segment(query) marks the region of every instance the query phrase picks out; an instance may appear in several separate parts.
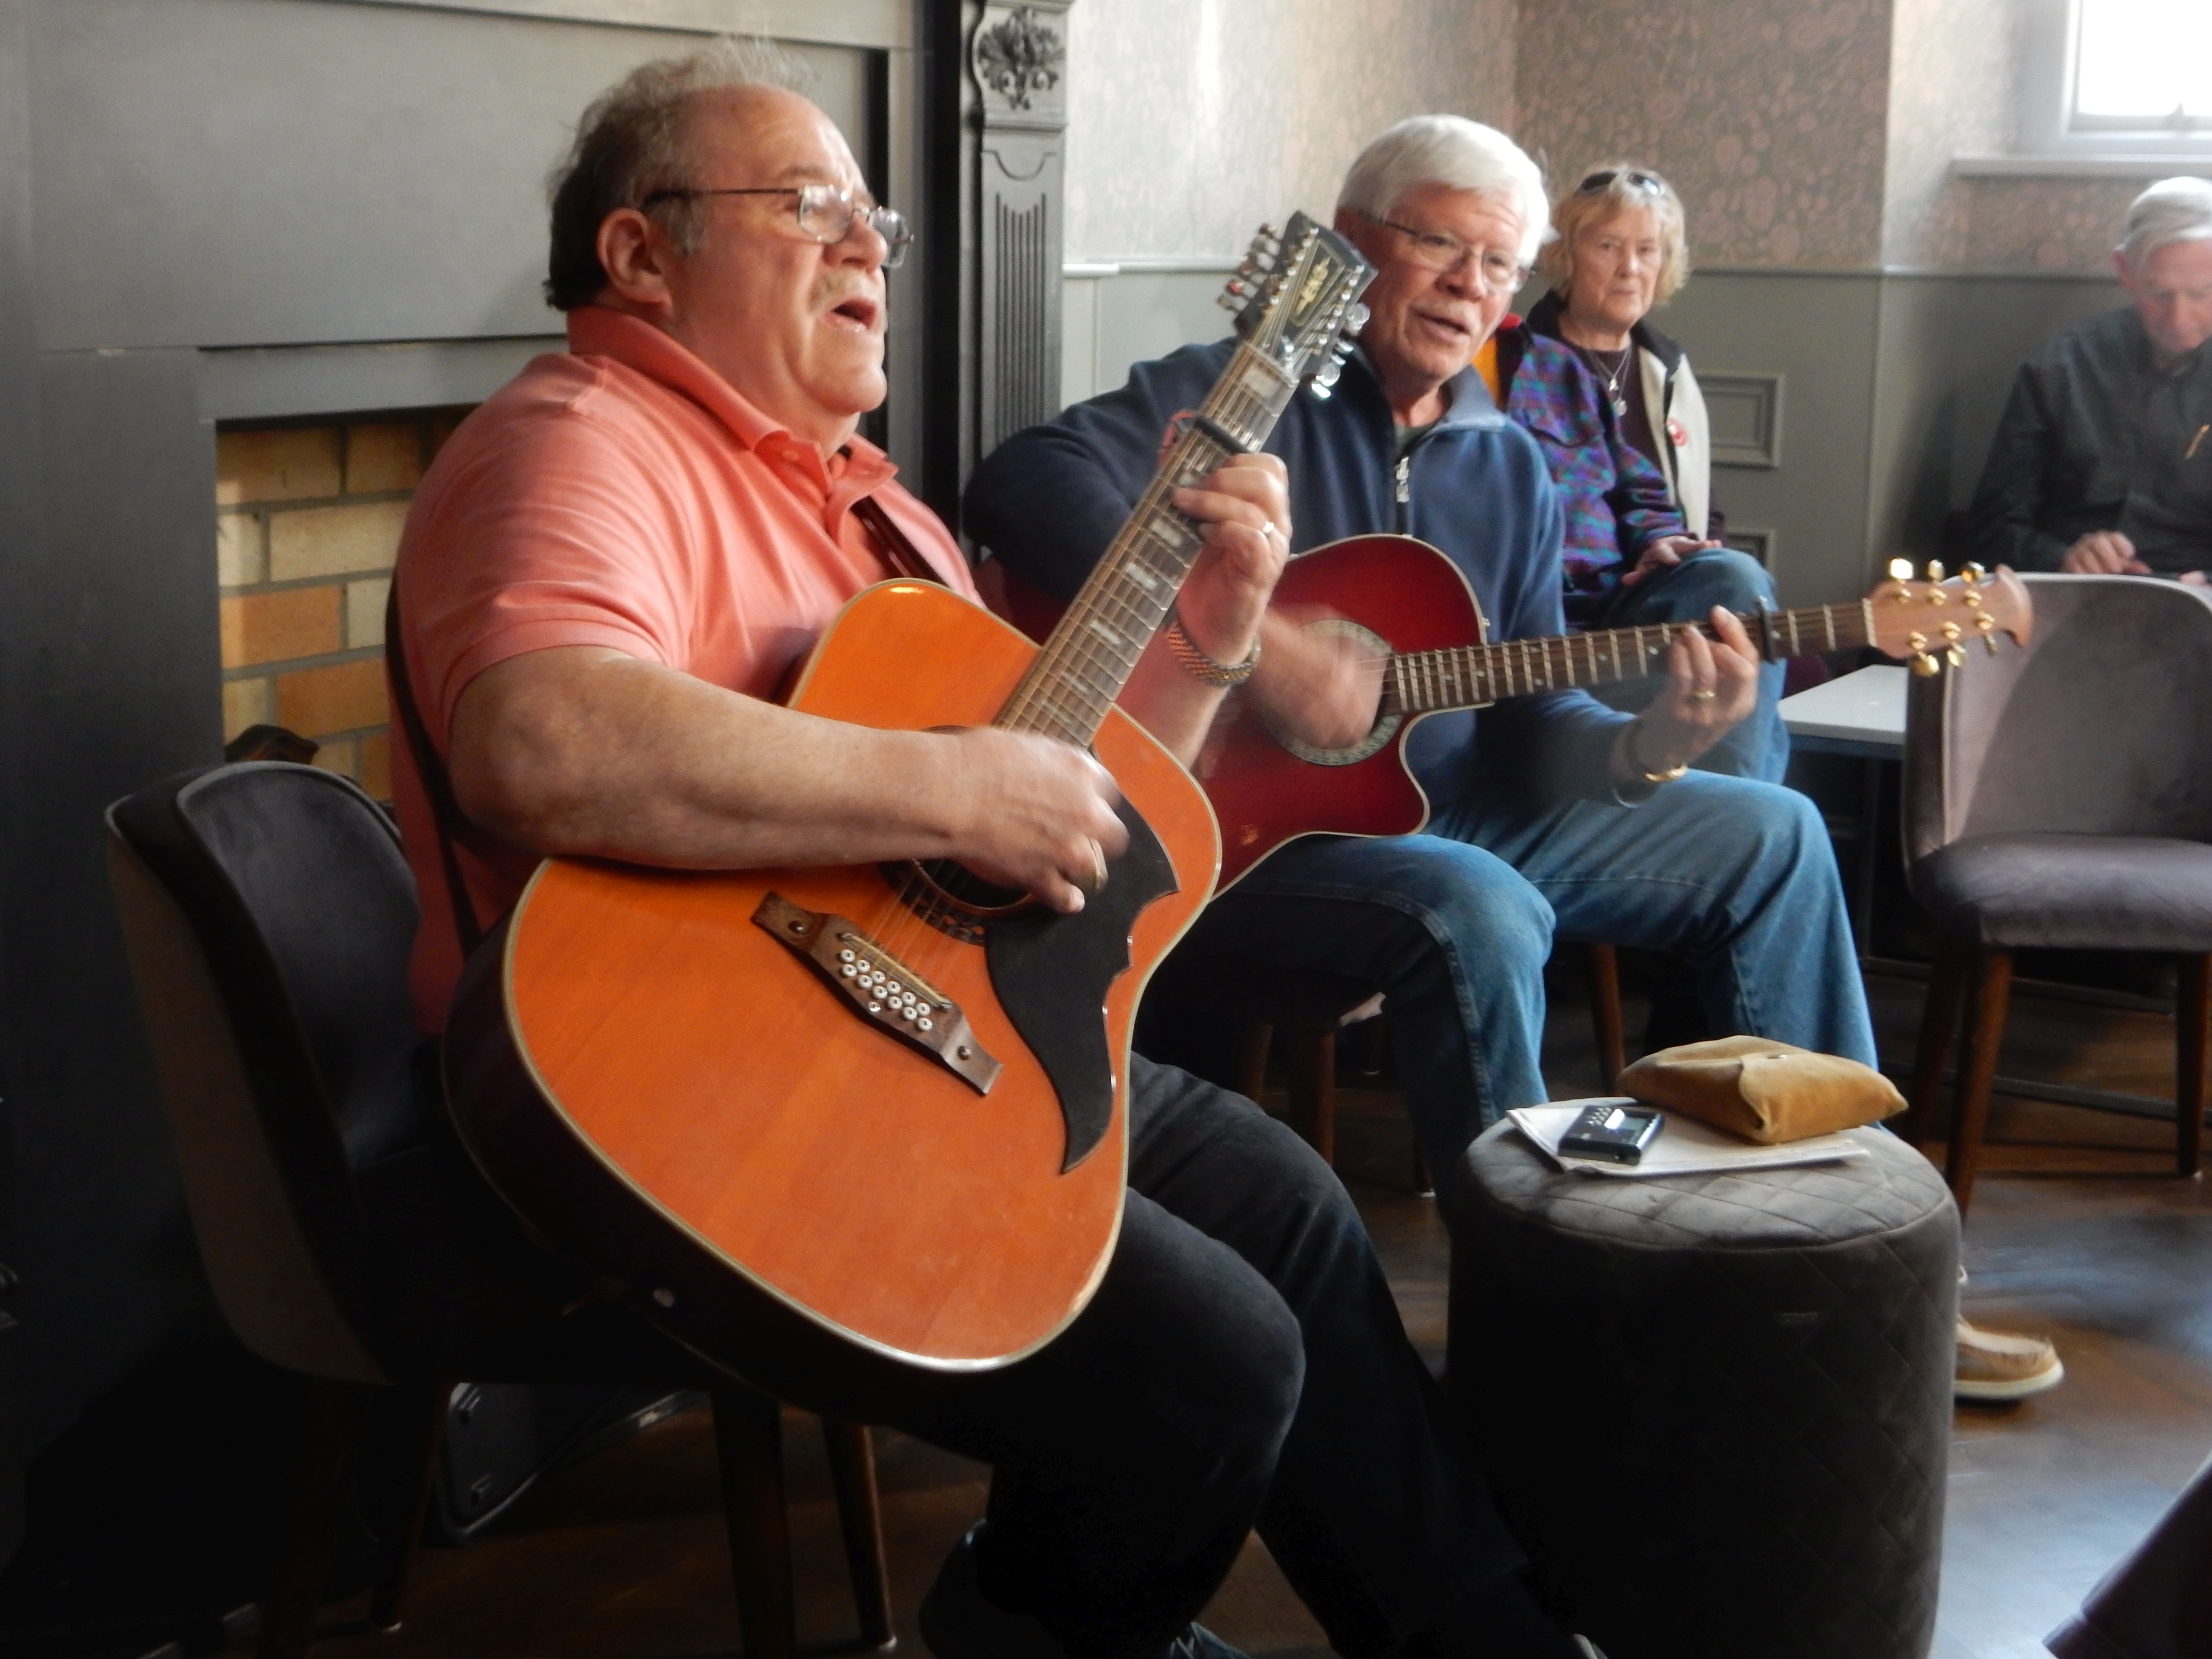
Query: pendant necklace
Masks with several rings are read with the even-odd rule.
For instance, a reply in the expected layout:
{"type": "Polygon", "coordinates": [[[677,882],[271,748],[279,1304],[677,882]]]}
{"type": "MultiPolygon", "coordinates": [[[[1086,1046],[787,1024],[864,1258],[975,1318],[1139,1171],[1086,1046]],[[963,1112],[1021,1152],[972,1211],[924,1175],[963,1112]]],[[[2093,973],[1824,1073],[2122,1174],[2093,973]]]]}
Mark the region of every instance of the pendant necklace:
{"type": "Polygon", "coordinates": [[[1593,366],[1604,376],[1607,399],[1617,419],[1625,419],[1628,410],[1624,392],[1625,376],[1631,353],[1627,349],[1615,354],[1603,354],[1592,348],[1581,348],[1593,366]],[[1609,368],[1604,360],[1609,356],[1614,358],[1609,368]]]}

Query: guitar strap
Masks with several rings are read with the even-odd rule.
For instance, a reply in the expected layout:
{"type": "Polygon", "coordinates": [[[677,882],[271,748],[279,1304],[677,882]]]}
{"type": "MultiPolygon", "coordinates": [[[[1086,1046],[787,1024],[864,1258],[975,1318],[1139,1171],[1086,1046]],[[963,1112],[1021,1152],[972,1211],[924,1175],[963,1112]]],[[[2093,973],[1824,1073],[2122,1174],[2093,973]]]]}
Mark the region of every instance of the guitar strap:
{"type": "MultiPolygon", "coordinates": [[[[471,828],[459,808],[445,765],[430,742],[411,686],[400,623],[397,579],[388,595],[386,621],[386,667],[404,738],[430,804],[438,836],[440,855],[458,939],[464,958],[473,954],[487,933],[476,913],[458,857],[457,846],[472,838],[471,828]]],[[[937,575],[886,512],[872,497],[861,497],[849,509],[870,535],[888,567],[897,578],[936,582],[937,575]]]]}
{"type": "Polygon", "coordinates": [[[862,496],[853,502],[849,511],[873,538],[883,558],[896,577],[942,585],[934,572],[881,505],[872,496],[862,496]]]}
{"type": "Polygon", "coordinates": [[[445,766],[429,740],[415,698],[404,646],[398,608],[398,590],[395,575],[387,600],[385,638],[387,672],[408,748],[431,805],[438,836],[441,863],[459,947],[464,959],[472,956],[486,934],[472,904],[458,857],[457,845],[468,833],[466,820],[459,811],[445,766]]]}

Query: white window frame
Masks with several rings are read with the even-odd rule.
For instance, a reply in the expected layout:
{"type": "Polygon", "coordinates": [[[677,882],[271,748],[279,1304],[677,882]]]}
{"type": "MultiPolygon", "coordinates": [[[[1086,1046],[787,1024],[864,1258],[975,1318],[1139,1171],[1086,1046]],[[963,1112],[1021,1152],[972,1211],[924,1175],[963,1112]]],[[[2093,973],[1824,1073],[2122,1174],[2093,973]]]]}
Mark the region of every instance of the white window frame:
{"type": "Polygon", "coordinates": [[[2127,128],[2106,119],[2077,127],[2073,121],[2072,108],[2081,0],[2019,0],[2021,115],[2018,149],[2023,158],[2071,159],[2089,164],[2101,160],[2119,163],[2200,163],[2212,160],[2212,125],[2178,131],[2170,127],[2127,128]]]}

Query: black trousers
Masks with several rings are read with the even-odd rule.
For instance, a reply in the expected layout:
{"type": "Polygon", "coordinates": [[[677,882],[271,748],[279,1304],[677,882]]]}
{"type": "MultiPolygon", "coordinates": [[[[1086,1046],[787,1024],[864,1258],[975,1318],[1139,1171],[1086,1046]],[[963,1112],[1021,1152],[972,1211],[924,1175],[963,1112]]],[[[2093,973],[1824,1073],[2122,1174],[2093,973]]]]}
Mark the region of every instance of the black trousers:
{"type": "MultiPolygon", "coordinates": [[[[1475,1481],[1459,1472],[1439,1391],[1409,1342],[1363,1224],[1337,1177],[1301,1140],[1247,1100],[1180,1072],[1133,1057],[1130,1188],[1115,1255],[1092,1302],[1063,1334],[1033,1357],[996,1373],[886,1382],[873,1398],[841,1398],[838,1412],[899,1430],[992,1465],[993,1479],[979,1576],[994,1602],[1039,1617],[1077,1659],[1157,1659],[1212,1596],[1254,1525],[1346,1659],[1380,1658],[1519,1565],[1522,1557],[1475,1481]]],[[[434,1310],[411,1297],[407,1324],[428,1330],[426,1365],[480,1363],[479,1380],[587,1376],[643,1380],[689,1376],[697,1363],[618,1303],[578,1308],[575,1271],[532,1245],[447,1131],[372,1172],[394,1194],[412,1282],[452,1287],[434,1310]]],[[[805,1392],[780,1386],[775,1355],[730,1353],[730,1367],[804,1407],[805,1392]]]]}
{"type": "Polygon", "coordinates": [[[1473,1479],[1459,1472],[1438,1390],[1409,1341],[1363,1223],[1334,1174],[1296,1136],[1247,1101],[1180,1072],[1133,1060],[1130,1189],[1117,1251],[1095,1299],[1065,1334],[1030,1360],[915,1401],[886,1397],[872,1418],[992,1465],[994,1476],[979,1572],[986,1594],[1005,1608],[1036,1614],[1080,1659],[1152,1659],[1204,1607],[1255,1523],[1287,1576],[1346,1659],[1382,1655],[1520,1563],[1520,1554],[1473,1479]]]}

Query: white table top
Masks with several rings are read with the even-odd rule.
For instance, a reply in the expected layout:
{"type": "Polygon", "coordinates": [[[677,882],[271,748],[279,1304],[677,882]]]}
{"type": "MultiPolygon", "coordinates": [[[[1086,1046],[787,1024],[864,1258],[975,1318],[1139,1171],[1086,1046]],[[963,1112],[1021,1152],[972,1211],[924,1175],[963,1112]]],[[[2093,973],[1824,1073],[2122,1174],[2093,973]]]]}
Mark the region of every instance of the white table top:
{"type": "Polygon", "coordinates": [[[1880,665],[1865,668],[1783,699],[1778,706],[1784,725],[1794,738],[1818,738],[1898,754],[1902,752],[1909,670],[1902,666],[1880,665]]]}

